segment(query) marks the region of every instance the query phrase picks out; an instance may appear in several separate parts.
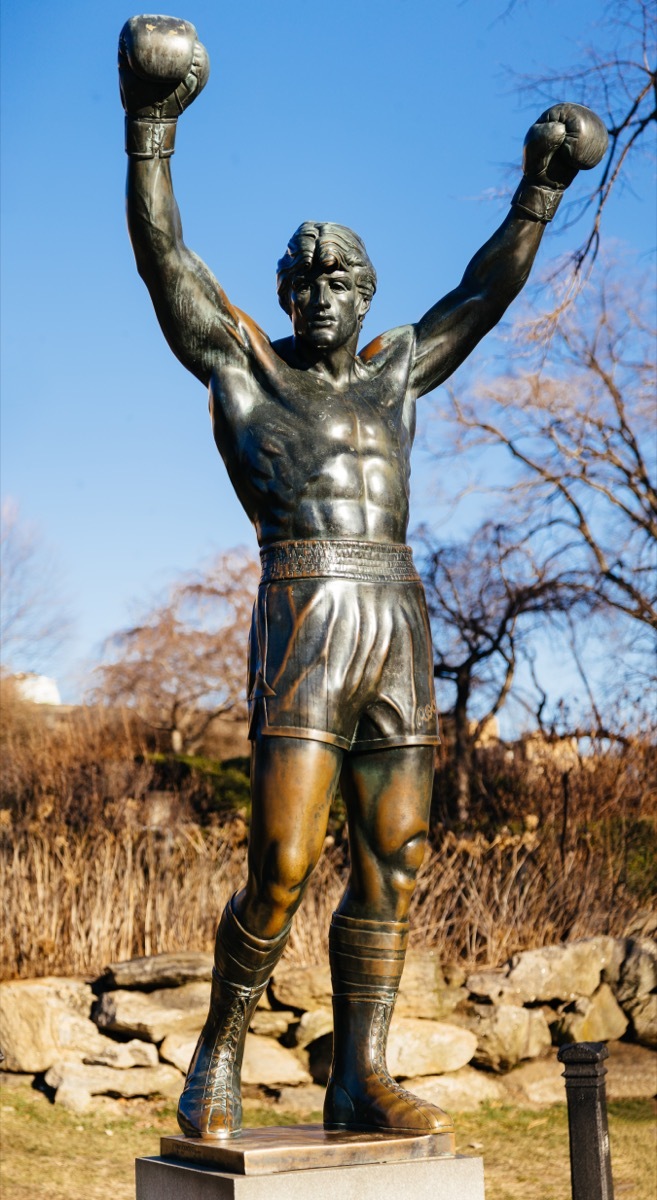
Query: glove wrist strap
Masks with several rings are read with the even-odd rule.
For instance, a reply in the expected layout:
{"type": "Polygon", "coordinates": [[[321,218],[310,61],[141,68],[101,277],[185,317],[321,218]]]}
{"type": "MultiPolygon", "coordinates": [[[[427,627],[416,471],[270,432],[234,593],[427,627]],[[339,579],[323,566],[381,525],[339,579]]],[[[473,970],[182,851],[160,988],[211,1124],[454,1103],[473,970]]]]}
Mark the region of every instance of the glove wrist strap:
{"type": "Polygon", "coordinates": [[[512,199],[511,204],[526,214],[545,224],[551,221],[555,215],[564,192],[535,184],[523,178],[512,199]]]}
{"type": "Polygon", "coordinates": [[[141,118],[127,115],[125,122],[125,149],[128,156],[137,159],[169,158],[174,152],[177,118],[141,118]]]}

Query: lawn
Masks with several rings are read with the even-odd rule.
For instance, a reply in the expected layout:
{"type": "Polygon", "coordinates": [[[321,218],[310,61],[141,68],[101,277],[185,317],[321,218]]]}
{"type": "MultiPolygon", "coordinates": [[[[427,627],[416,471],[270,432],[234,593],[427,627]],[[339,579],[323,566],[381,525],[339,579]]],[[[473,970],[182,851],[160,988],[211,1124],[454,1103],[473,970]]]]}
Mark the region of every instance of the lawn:
{"type": "MultiPolygon", "coordinates": [[[[26,1088],[0,1088],[0,1125],[2,1150],[0,1194],[4,1200],[102,1200],[134,1200],[134,1157],[158,1154],[160,1134],[175,1130],[175,1109],[169,1102],[111,1102],[92,1114],[79,1117],[51,1104],[44,1096],[26,1088]]],[[[457,1152],[484,1156],[487,1200],[570,1200],[567,1117],[564,1105],[541,1110],[500,1107],[457,1116],[457,1152]]],[[[657,1197],[655,1136],[657,1107],[650,1100],[611,1103],[609,1113],[615,1193],[616,1200],[653,1200],[657,1197]]],[[[261,1110],[248,1112],[248,1124],[294,1123],[298,1119],[261,1110]]],[[[318,1113],[304,1119],[319,1119],[318,1113]]]]}

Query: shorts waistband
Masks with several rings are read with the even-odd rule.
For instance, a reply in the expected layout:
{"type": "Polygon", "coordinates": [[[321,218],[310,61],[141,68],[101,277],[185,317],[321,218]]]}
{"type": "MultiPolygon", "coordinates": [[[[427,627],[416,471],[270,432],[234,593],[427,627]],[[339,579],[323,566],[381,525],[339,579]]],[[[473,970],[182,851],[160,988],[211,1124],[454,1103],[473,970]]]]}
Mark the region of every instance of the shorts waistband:
{"type": "Polygon", "coordinates": [[[420,578],[414,565],[411,547],[404,545],[378,543],[350,540],[301,540],[280,542],[260,551],[262,566],[261,583],[268,583],[280,580],[314,577],[344,578],[372,582],[418,582],[420,578]]]}

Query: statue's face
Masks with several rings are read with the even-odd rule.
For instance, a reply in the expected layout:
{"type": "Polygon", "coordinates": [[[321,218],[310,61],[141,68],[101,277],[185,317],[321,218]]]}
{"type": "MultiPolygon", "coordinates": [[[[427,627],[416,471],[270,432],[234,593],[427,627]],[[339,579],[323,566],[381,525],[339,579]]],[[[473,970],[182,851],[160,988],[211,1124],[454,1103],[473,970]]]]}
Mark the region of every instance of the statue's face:
{"type": "Polygon", "coordinates": [[[328,271],[322,266],[298,273],[294,278],[290,292],[291,317],[295,337],[318,349],[336,349],[347,343],[360,329],[360,324],[369,306],[357,288],[353,272],[347,269],[338,268],[328,271]]]}

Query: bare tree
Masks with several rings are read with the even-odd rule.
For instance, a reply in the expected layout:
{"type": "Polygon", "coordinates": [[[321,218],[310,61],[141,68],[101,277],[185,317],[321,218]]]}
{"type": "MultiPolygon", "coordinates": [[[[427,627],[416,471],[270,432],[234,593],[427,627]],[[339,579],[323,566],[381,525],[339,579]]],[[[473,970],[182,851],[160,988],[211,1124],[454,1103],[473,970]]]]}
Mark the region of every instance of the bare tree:
{"type": "Polygon", "coordinates": [[[455,776],[456,814],[460,822],[469,818],[475,746],[486,723],[502,709],[514,686],[519,656],[528,654],[528,639],[538,624],[543,626],[556,614],[571,613],[576,606],[586,602],[577,580],[561,567],[558,554],[538,560],[518,523],[512,527],[485,521],[467,542],[433,548],[425,530],[425,556],[422,570],[434,640],[434,675],[453,686],[453,704],[448,714],[454,721],[453,759],[455,776]],[[473,707],[477,706],[478,718],[473,720],[473,707]]]}
{"type": "Polygon", "coordinates": [[[53,558],[34,527],[21,519],[18,504],[9,498],[2,502],[0,529],[0,640],[4,670],[42,672],[50,663],[70,633],[71,620],[59,591],[58,571],[53,558]]]}
{"type": "Polygon", "coordinates": [[[526,534],[534,545],[550,545],[592,599],[642,625],[657,629],[657,503],[654,450],[655,342],[645,311],[655,290],[647,282],[616,268],[588,283],[577,307],[569,308],[553,328],[548,369],[543,362],[542,322],[518,323],[511,337],[536,351],[514,374],[508,371],[464,394],[452,393],[453,412],[459,431],[457,443],[462,453],[477,448],[505,448],[515,467],[499,489],[513,509],[527,514],[526,534]]]}
{"type": "Polygon", "coordinates": [[[144,721],[154,729],[168,733],[173,751],[193,753],[198,749],[207,730],[220,715],[245,716],[246,651],[253,600],[259,577],[257,563],[243,551],[233,551],[218,556],[203,570],[174,582],[163,602],[148,612],[139,624],[115,634],[105,645],[110,660],[98,668],[97,697],[110,704],[133,706],[144,721]]]}

